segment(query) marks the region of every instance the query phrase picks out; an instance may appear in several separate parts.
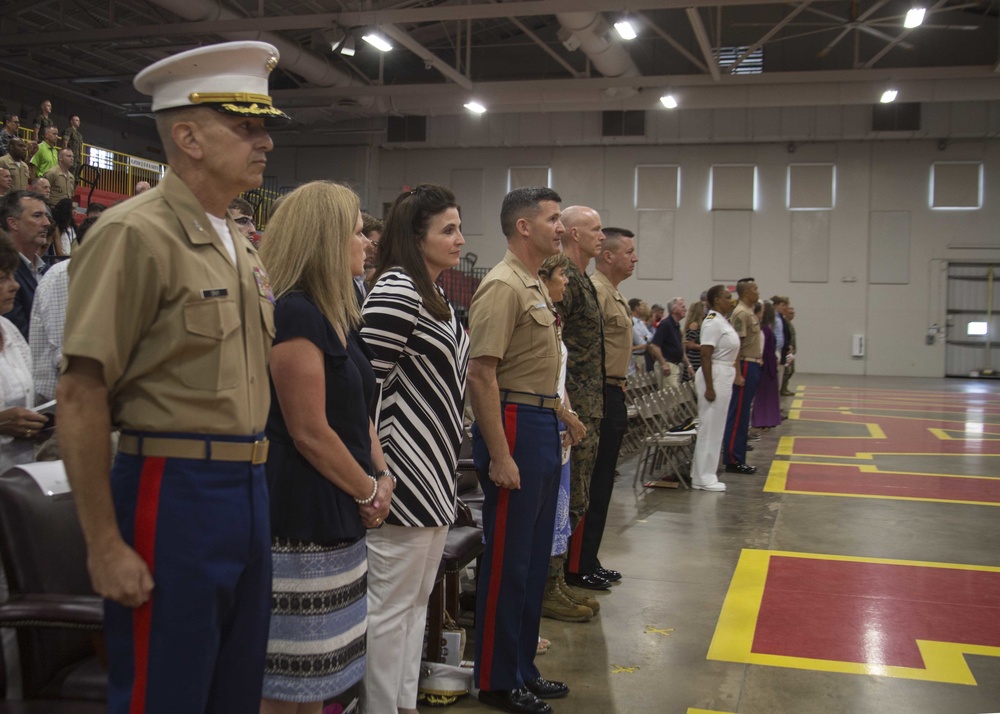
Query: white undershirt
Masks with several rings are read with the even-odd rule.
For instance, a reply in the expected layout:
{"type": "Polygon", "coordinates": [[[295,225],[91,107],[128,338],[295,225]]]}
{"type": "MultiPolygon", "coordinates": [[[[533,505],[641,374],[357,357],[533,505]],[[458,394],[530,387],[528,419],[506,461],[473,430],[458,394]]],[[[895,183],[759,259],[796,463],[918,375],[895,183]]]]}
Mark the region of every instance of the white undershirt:
{"type": "Polygon", "coordinates": [[[212,225],[222,241],[233,263],[236,264],[236,259],[235,246],[227,223],[225,219],[216,217],[208,213],[207,215],[212,225]]]}

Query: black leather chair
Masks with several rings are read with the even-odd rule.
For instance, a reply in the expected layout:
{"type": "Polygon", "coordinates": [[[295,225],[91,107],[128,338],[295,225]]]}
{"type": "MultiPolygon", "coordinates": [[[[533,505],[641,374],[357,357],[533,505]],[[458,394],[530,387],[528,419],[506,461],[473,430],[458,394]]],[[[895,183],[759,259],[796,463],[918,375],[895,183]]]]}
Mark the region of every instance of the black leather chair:
{"type": "MultiPolygon", "coordinates": [[[[460,573],[472,561],[478,559],[484,550],[481,525],[475,522],[469,508],[465,506],[460,495],[458,519],[449,531],[435,585],[428,602],[427,621],[427,647],[424,660],[432,662],[442,662],[440,645],[446,612],[457,620],[460,606],[460,573]]],[[[461,459],[457,466],[458,488],[459,494],[478,488],[478,477],[471,460],[461,459]]]]}
{"type": "MultiPolygon", "coordinates": [[[[10,593],[9,599],[0,605],[0,626],[17,628],[22,677],[22,702],[7,702],[0,712],[76,712],[105,711],[107,676],[103,660],[103,604],[91,587],[86,565],[86,549],[71,493],[57,489],[47,493],[29,473],[37,464],[13,469],[0,476],[0,554],[10,593]],[[62,706],[51,700],[66,700],[62,706]]],[[[61,468],[60,462],[48,462],[45,466],[48,470],[61,468]]]]}

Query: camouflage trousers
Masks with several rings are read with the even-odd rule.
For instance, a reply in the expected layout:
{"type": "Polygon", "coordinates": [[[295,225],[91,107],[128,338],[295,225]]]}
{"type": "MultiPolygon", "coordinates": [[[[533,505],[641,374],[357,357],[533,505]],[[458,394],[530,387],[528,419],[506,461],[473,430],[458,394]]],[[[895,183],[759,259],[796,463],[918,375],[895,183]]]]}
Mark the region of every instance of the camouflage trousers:
{"type": "MultiPolygon", "coordinates": [[[[600,438],[601,418],[589,418],[581,416],[580,420],[587,431],[583,439],[572,447],[570,454],[570,487],[569,520],[571,531],[575,533],[589,506],[590,483],[596,459],[600,438]]],[[[553,577],[564,570],[566,554],[551,557],[549,576],[553,577]]]]}

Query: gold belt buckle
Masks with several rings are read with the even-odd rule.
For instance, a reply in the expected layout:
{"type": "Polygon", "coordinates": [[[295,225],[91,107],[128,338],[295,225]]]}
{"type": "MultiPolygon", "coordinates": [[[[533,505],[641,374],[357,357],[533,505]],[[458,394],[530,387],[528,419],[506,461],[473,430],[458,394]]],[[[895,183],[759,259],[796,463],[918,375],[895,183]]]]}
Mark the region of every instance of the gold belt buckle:
{"type": "Polygon", "coordinates": [[[266,463],[269,449],[269,440],[265,439],[253,442],[253,447],[251,460],[252,464],[257,465],[266,463]]]}

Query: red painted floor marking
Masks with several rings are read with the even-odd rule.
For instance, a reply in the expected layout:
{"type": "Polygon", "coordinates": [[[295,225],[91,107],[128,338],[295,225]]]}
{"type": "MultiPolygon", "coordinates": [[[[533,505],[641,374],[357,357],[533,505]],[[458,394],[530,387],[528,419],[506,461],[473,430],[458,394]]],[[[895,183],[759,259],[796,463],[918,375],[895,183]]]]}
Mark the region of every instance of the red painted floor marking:
{"type": "Polygon", "coordinates": [[[1000,647],[1000,573],[958,569],[772,556],[770,562],[752,646],[752,653],[861,663],[922,668],[924,664],[915,640],[1000,647]]]}
{"type": "Polygon", "coordinates": [[[803,492],[856,494],[953,501],[970,501],[986,503],[1000,503],[1000,478],[962,478],[900,473],[883,473],[863,472],[858,464],[790,463],[788,467],[788,472],[785,484],[785,491],[803,492]]]}

